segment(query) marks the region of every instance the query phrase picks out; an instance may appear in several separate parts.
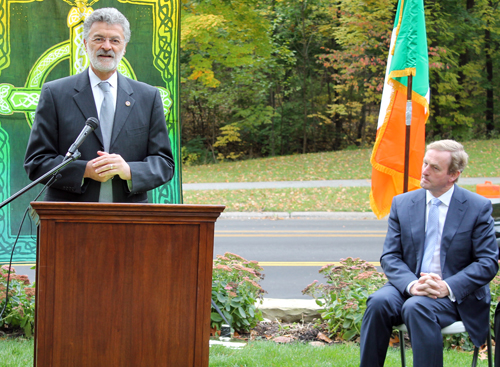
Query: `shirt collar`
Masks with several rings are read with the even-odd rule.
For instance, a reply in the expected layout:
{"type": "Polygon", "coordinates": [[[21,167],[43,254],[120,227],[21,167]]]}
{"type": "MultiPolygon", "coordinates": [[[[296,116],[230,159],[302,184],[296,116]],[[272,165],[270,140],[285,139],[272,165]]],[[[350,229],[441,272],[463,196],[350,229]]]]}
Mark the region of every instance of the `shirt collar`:
{"type": "MultiPolygon", "coordinates": [[[[438,198],[442,203],[449,207],[454,190],[454,186],[456,185],[452,185],[450,189],[439,197],[438,198]]],[[[435,197],[429,192],[431,191],[426,190],[426,203],[429,204],[429,202],[435,197]]]]}
{"type": "MultiPolygon", "coordinates": [[[[102,80],[95,74],[91,67],[88,68],[89,72],[89,78],[92,88],[96,87],[102,80]]],[[[116,89],[117,87],[117,72],[115,71],[108,80],[106,80],[111,86],[112,87],[116,89]]]]}

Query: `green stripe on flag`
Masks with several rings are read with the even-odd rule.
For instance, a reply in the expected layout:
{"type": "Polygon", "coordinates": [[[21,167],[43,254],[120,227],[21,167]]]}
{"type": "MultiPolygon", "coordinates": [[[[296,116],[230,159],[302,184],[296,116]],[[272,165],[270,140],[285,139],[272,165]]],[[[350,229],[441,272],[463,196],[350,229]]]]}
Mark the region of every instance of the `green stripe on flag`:
{"type": "Polygon", "coordinates": [[[413,91],[424,97],[425,97],[429,89],[428,80],[429,73],[428,68],[428,57],[425,18],[423,0],[399,0],[395,21],[395,30],[399,29],[393,52],[392,61],[390,67],[390,74],[392,78],[407,87],[407,77],[411,72],[415,77],[413,80],[413,91]]]}

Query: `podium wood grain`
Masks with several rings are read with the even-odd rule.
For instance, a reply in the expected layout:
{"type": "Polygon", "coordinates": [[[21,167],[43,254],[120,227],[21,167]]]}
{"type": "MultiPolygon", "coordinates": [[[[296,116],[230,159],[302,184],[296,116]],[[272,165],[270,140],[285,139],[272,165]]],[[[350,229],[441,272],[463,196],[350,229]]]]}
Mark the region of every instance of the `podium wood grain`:
{"type": "Polygon", "coordinates": [[[35,335],[35,367],[104,366],[146,366],[197,367],[208,366],[211,286],[214,230],[214,223],[225,207],[213,206],[143,204],[117,204],[33,202],[32,206],[38,217],[36,318],[35,335]]]}

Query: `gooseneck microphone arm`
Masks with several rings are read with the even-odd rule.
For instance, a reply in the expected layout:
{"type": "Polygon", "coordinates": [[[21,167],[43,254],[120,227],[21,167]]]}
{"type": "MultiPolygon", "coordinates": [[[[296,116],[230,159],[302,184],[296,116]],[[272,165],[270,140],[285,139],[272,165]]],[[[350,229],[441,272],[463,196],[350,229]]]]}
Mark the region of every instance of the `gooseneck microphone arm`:
{"type": "Polygon", "coordinates": [[[69,164],[81,157],[81,153],[78,151],[78,147],[82,144],[89,134],[99,126],[99,122],[96,117],[92,117],[86,120],[86,124],[77,138],[73,144],[72,144],[62,162],[40,177],[7,199],[0,203],[0,209],[31,189],[35,186],[51,176],[56,176],[60,170],[61,170],[69,164]]]}
{"type": "Polygon", "coordinates": [[[52,175],[57,175],[60,170],[69,164],[76,160],[80,158],[81,154],[77,149],[74,154],[70,157],[65,159],[65,160],[42,176],[37,179],[7,199],[0,203],[0,209],[31,189],[39,183],[46,179],[52,175]]]}

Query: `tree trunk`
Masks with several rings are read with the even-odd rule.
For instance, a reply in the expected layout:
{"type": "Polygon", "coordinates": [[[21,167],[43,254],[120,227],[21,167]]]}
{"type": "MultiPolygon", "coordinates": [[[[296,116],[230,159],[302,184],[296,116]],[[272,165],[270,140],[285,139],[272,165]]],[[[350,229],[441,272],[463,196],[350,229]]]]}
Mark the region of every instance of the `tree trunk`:
{"type": "MultiPolygon", "coordinates": [[[[491,44],[491,33],[489,29],[489,21],[487,21],[485,31],[485,54],[486,68],[487,78],[488,82],[486,88],[486,109],[485,113],[486,125],[486,131],[489,137],[490,137],[495,128],[494,119],[494,105],[493,74],[493,62],[491,54],[492,53],[491,44]]],[[[491,4],[491,0],[489,3],[491,4]]]]}

